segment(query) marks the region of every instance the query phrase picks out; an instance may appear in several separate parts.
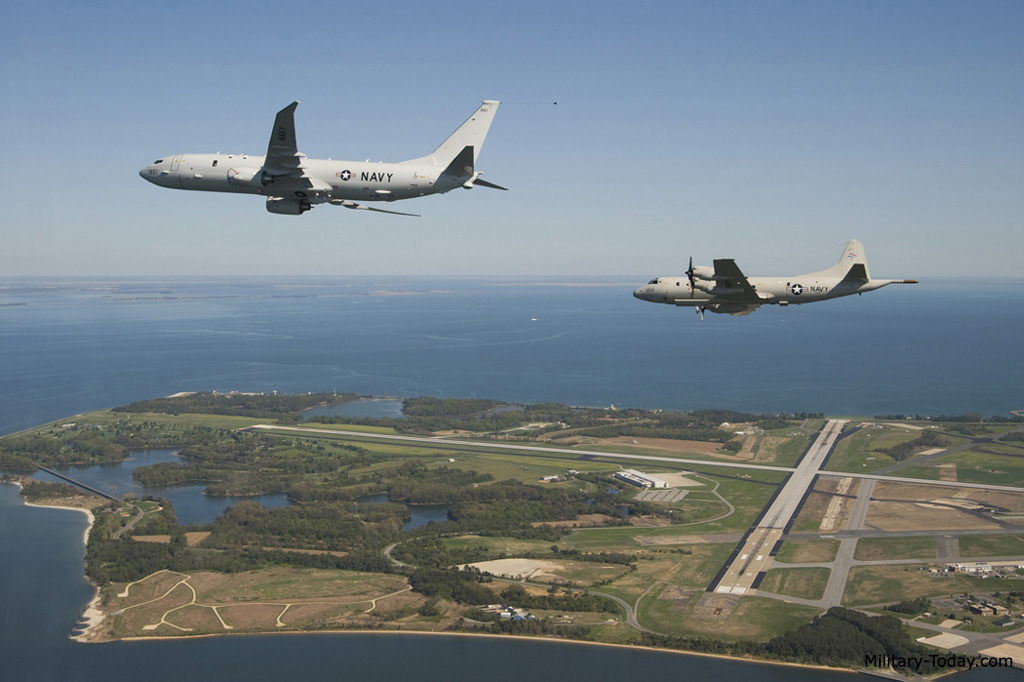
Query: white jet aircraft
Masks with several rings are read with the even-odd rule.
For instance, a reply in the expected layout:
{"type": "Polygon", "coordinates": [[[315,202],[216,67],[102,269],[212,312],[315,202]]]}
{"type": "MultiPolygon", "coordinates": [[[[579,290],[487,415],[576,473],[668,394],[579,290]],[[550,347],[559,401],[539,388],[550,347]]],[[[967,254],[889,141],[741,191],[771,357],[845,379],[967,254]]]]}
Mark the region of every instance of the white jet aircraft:
{"type": "Polygon", "coordinates": [[[863,247],[858,240],[850,240],[838,263],[829,269],[804,275],[786,276],[745,277],[732,259],[715,259],[713,267],[692,265],[692,257],[685,277],[659,277],[636,289],[633,295],[639,299],[652,302],[694,307],[703,320],[705,311],[738,315],[747,315],[763,304],[776,304],[781,306],[819,301],[872,291],[893,283],[916,284],[917,280],[871,279],[863,247]]]}
{"type": "Polygon", "coordinates": [[[140,176],[153,184],[176,189],[259,194],[267,197],[266,208],[271,214],[300,215],[316,204],[325,203],[350,208],[402,215],[417,215],[369,207],[358,202],[387,202],[446,192],[459,187],[470,189],[477,185],[503,190],[507,189],[481,179],[476,167],[476,160],[499,105],[498,101],[486,100],[454,133],[429,155],[398,163],[379,163],[309,159],[297,150],[294,122],[297,100],[277,113],[266,156],[238,154],[183,154],[161,158],[141,170],[140,176]]]}

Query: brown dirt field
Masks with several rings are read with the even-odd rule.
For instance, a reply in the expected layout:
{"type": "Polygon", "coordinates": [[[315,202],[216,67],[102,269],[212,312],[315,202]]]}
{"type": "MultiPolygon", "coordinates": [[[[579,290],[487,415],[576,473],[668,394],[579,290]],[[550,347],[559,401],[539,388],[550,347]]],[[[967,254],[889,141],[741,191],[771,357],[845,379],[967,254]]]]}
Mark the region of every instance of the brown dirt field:
{"type": "MultiPolygon", "coordinates": [[[[224,632],[223,628],[216,616],[211,609],[195,606],[187,606],[168,615],[167,621],[180,627],[191,628],[196,631],[205,632],[224,632]]],[[[163,625],[152,632],[156,634],[166,634],[173,628],[163,625]]],[[[160,611],[152,621],[154,623],[159,622],[160,615],[164,611],[160,611]]],[[[157,613],[154,609],[149,613],[157,613]]]]}
{"type": "Polygon", "coordinates": [[[762,436],[761,445],[757,453],[754,457],[754,462],[768,463],[772,463],[776,460],[778,447],[782,444],[788,442],[789,438],[777,436],[762,436]]]}
{"type": "Polygon", "coordinates": [[[211,535],[211,532],[205,531],[207,532],[186,532],[185,535],[187,547],[196,547],[204,540],[211,535]]]}
{"type": "Polygon", "coordinates": [[[339,557],[347,556],[350,553],[343,551],[325,550],[305,549],[293,548],[271,547],[264,546],[263,550],[277,551],[315,555],[329,555],[339,557]]]}
{"type": "Polygon", "coordinates": [[[574,520],[555,521],[547,522],[535,522],[530,525],[534,527],[544,526],[559,527],[592,527],[605,525],[612,517],[604,514],[586,514],[577,516],[574,520]]]}
{"type": "Polygon", "coordinates": [[[879,482],[875,487],[873,498],[898,499],[904,500],[929,501],[949,497],[975,501],[984,505],[1004,507],[1013,511],[1024,511],[1024,492],[1018,493],[1013,492],[993,491],[966,488],[957,490],[946,487],[933,486],[926,484],[908,484],[879,482]]]}
{"type": "MultiPolygon", "coordinates": [[[[284,606],[268,605],[238,604],[240,605],[219,606],[218,610],[223,621],[236,630],[250,630],[257,629],[262,630],[275,628],[276,618],[284,606]]],[[[220,628],[219,621],[216,626],[220,628]]]]}
{"type": "Polygon", "coordinates": [[[719,452],[720,444],[698,441],[652,438],[636,438],[628,436],[621,436],[616,438],[601,439],[597,442],[608,444],[620,444],[678,454],[688,453],[715,457],[723,459],[741,461],[745,458],[729,455],[719,452]]]}
{"type": "MultiPolygon", "coordinates": [[[[210,572],[200,572],[191,575],[189,582],[195,589],[199,596],[199,600],[208,603],[215,603],[219,601],[215,597],[211,598],[210,593],[214,593],[219,589],[223,589],[232,584],[232,578],[242,576],[246,574],[237,574],[233,575],[210,572]]],[[[239,586],[240,581],[233,584],[239,586]]]]}
{"type": "Polygon", "coordinates": [[[889,531],[916,530],[979,530],[996,529],[1002,527],[986,514],[970,510],[975,505],[999,507],[1015,510],[1024,510],[1024,493],[1017,493],[964,489],[951,493],[950,489],[927,485],[884,483],[880,482],[876,485],[866,521],[871,526],[889,531]]]}
{"type": "Polygon", "coordinates": [[[866,526],[890,532],[921,530],[994,530],[1000,528],[999,524],[962,511],[930,504],[898,502],[873,501],[869,509],[866,519],[866,526]]]}
{"type": "MultiPolygon", "coordinates": [[[[323,618],[329,614],[334,607],[322,604],[296,604],[288,609],[281,620],[286,624],[286,627],[305,627],[315,620],[323,618]]],[[[280,607],[277,612],[280,613],[280,607]]]]}
{"type": "Polygon", "coordinates": [[[738,460],[745,460],[749,461],[755,459],[754,446],[758,443],[758,438],[753,436],[735,436],[731,441],[739,440],[741,443],[741,447],[739,451],[735,453],[734,457],[738,460]]]}
{"type": "MultiPolygon", "coordinates": [[[[841,479],[823,479],[819,478],[800,510],[798,520],[809,520],[820,524],[824,518],[830,504],[836,495],[841,479]]],[[[844,529],[848,522],[853,507],[852,503],[856,496],[859,489],[860,481],[853,481],[845,494],[846,501],[842,504],[842,508],[835,520],[834,530],[844,529]]]]}
{"type": "Polygon", "coordinates": [[[158,613],[154,610],[135,609],[124,613],[121,617],[121,624],[123,631],[132,634],[141,634],[143,626],[157,623],[159,619],[161,611],[158,613]]]}
{"type": "MultiPolygon", "coordinates": [[[[423,597],[403,590],[409,586],[403,577],[389,575],[279,568],[231,575],[204,572],[195,574],[189,581],[198,594],[197,606],[187,606],[170,614],[167,621],[182,627],[193,628],[192,634],[225,631],[210,606],[215,606],[226,623],[239,631],[277,631],[276,618],[286,604],[292,603],[285,615],[284,622],[291,628],[312,624],[318,628],[331,624],[355,624],[374,617],[362,615],[372,606],[371,599],[378,599],[374,614],[384,614],[398,609],[423,605],[423,597]]],[[[161,573],[133,587],[128,599],[108,595],[106,608],[112,611],[140,604],[123,612],[119,618],[122,630],[127,634],[140,636],[180,634],[173,628],[163,625],[155,630],[144,630],[145,626],[158,623],[162,615],[171,609],[189,604],[193,592],[183,585],[179,586],[166,598],[161,598],[173,584],[182,579],[182,575],[161,573]]]]}
{"type": "Polygon", "coordinates": [[[705,539],[698,535],[660,536],[649,536],[641,535],[634,537],[634,541],[638,544],[645,546],[688,544],[700,544],[708,542],[705,539]]]}
{"type": "MultiPolygon", "coordinates": [[[[147,578],[143,581],[131,585],[128,598],[120,598],[116,596],[125,590],[128,583],[113,584],[104,591],[104,603],[120,601],[125,602],[120,606],[140,603],[161,596],[184,577],[180,574],[168,572],[163,572],[147,578]]],[[[185,593],[189,592],[186,588],[177,588],[185,593]]]]}
{"type": "Polygon", "coordinates": [[[786,540],[785,548],[787,544],[793,546],[792,555],[789,559],[789,563],[812,563],[834,561],[838,548],[838,541],[822,540],[786,540]]]}
{"type": "Polygon", "coordinates": [[[138,535],[136,536],[132,536],[132,539],[138,542],[156,543],[163,544],[169,544],[171,540],[171,535],[138,535]]]}
{"type": "Polygon", "coordinates": [[[672,520],[653,516],[634,516],[630,518],[630,525],[635,527],[646,528],[664,527],[667,526],[672,525],[672,520]]]}

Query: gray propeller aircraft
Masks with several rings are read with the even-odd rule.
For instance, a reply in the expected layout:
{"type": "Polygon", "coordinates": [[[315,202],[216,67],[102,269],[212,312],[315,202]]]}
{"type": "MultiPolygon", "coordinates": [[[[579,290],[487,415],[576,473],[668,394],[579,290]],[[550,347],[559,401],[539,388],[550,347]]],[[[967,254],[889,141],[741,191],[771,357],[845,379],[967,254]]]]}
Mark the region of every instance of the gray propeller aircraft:
{"type": "Polygon", "coordinates": [[[477,185],[503,190],[507,189],[481,179],[475,163],[499,105],[498,101],[486,100],[454,133],[429,155],[397,163],[379,163],[309,159],[297,149],[293,113],[300,102],[295,101],[277,113],[266,156],[238,154],[182,154],[160,158],[141,170],[139,176],[152,183],[167,188],[265,195],[267,211],[275,214],[300,215],[316,204],[327,203],[337,206],[400,215],[417,215],[371,207],[357,202],[387,202],[447,192],[458,187],[470,189],[477,185]]]}
{"type": "Polygon", "coordinates": [[[838,263],[827,270],[796,276],[771,276],[746,278],[732,259],[715,259],[712,267],[693,265],[692,258],[684,277],[659,277],[636,289],[633,295],[640,300],[673,305],[694,307],[703,320],[705,311],[735,315],[747,315],[763,304],[776,304],[782,306],[820,301],[872,291],[893,283],[916,284],[917,280],[871,279],[863,247],[858,240],[850,240],[838,263]]]}

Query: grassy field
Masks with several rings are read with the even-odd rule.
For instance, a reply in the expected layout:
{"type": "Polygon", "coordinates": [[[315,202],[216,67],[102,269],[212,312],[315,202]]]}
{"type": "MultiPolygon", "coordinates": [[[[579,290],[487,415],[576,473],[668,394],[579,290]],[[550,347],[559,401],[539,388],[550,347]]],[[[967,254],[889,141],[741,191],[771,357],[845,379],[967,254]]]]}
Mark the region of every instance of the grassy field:
{"type": "Polygon", "coordinates": [[[1024,555],[1024,534],[996,534],[992,535],[960,535],[959,544],[961,557],[1000,556],[1015,556],[1024,555]]]}
{"type": "Polygon", "coordinates": [[[339,430],[383,434],[396,434],[395,428],[369,425],[345,424],[338,424],[314,422],[303,422],[295,426],[303,428],[312,428],[325,430],[329,431],[334,430],[339,430]]]}
{"type": "Polygon", "coordinates": [[[937,538],[933,536],[915,536],[913,537],[885,537],[863,538],[858,541],[854,556],[855,560],[872,561],[894,559],[928,559],[935,560],[937,553],[937,538]]]}
{"type": "Polygon", "coordinates": [[[779,568],[768,571],[759,588],[769,592],[807,599],[822,599],[831,573],[829,568],[779,568]]]}
{"type": "Polygon", "coordinates": [[[403,576],[279,567],[233,574],[201,572],[192,575],[170,572],[157,573],[131,585],[115,584],[104,589],[103,602],[110,616],[105,624],[112,636],[154,636],[208,634],[232,631],[250,632],[366,626],[401,618],[411,618],[424,599],[408,590],[408,583],[403,576]]]}
{"type": "Polygon", "coordinates": [[[921,597],[940,597],[952,594],[1003,591],[1024,591],[1024,578],[986,578],[974,577],[961,573],[946,573],[936,576],[919,567],[897,566],[859,566],[851,568],[843,599],[843,606],[859,606],[871,604],[890,603],[921,597]]]}
{"type": "Polygon", "coordinates": [[[648,608],[644,609],[640,622],[651,629],[666,634],[684,636],[706,636],[728,641],[745,640],[767,640],[779,633],[794,629],[805,624],[821,613],[821,609],[754,596],[742,598],[734,610],[722,612],[719,616],[693,616],[693,605],[699,597],[692,598],[687,606],[679,606],[675,599],[652,599],[648,608]]]}
{"type": "Polygon", "coordinates": [[[896,434],[890,433],[893,429],[875,426],[862,428],[851,435],[841,439],[830,456],[825,469],[831,471],[869,472],[894,463],[893,459],[889,456],[877,451],[877,447],[890,447],[895,444],[916,437],[916,433],[900,430],[896,434]]]}
{"type": "MultiPolygon", "coordinates": [[[[687,553],[650,552],[641,560],[637,562],[637,570],[626,574],[609,584],[601,587],[600,591],[615,595],[632,604],[642,597],[639,613],[640,623],[644,622],[642,617],[649,599],[661,598],[668,588],[690,595],[700,593],[709,586],[716,573],[728,557],[734,547],[733,543],[704,543],[684,546],[687,553]]],[[[687,597],[671,597],[675,599],[687,597]]]]}
{"type": "Polygon", "coordinates": [[[775,560],[785,563],[806,563],[829,562],[833,561],[837,555],[840,543],[836,540],[785,540],[775,560]]]}
{"type": "Polygon", "coordinates": [[[935,463],[942,464],[956,464],[958,480],[972,482],[1005,485],[1013,485],[1024,486],[1024,460],[1017,456],[1008,456],[986,452],[977,452],[973,450],[967,450],[941,459],[935,463]]]}
{"type": "Polygon", "coordinates": [[[27,430],[23,434],[47,432],[54,428],[73,423],[103,426],[120,422],[148,422],[170,427],[170,431],[183,432],[191,427],[198,426],[234,430],[273,420],[242,417],[202,414],[185,414],[177,415],[150,413],[126,413],[116,412],[106,409],[81,414],[27,430]]]}

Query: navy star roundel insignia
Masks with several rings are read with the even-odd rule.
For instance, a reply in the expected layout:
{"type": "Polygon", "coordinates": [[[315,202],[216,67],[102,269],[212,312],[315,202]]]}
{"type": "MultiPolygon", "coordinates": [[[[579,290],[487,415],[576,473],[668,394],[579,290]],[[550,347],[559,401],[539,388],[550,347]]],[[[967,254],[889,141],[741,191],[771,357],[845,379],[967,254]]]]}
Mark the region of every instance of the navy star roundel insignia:
{"type": "Polygon", "coordinates": [[[793,284],[791,288],[791,292],[795,295],[799,295],[803,292],[803,287],[799,284],[793,284]]]}
{"type": "Polygon", "coordinates": [[[351,173],[349,170],[345,170],[336,174],[343,181],[347,181],[351,179],[351,173]]]}

